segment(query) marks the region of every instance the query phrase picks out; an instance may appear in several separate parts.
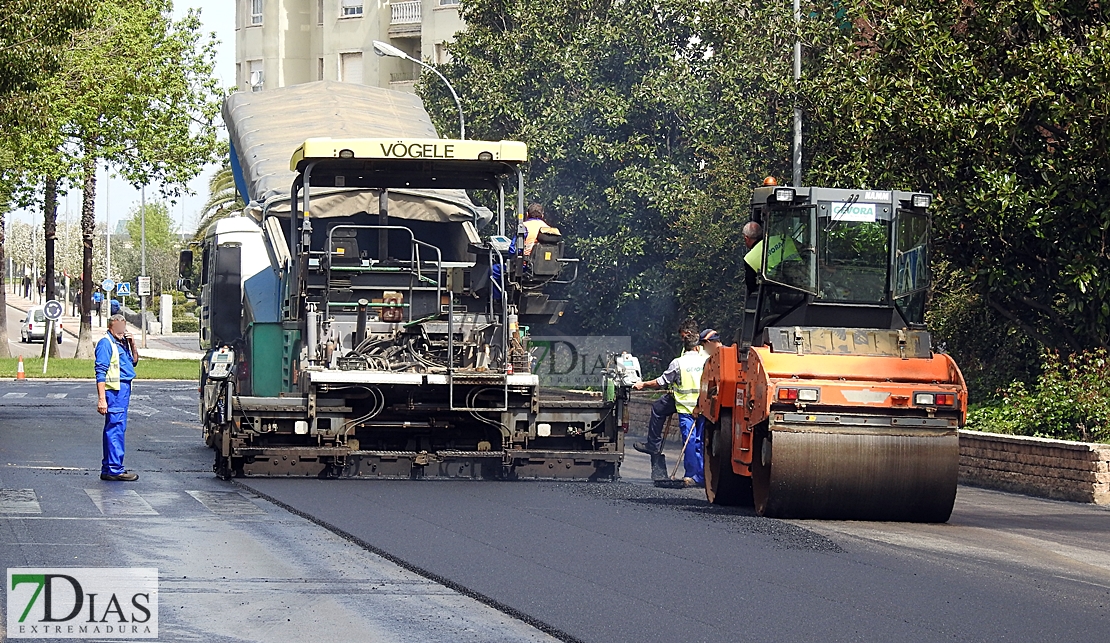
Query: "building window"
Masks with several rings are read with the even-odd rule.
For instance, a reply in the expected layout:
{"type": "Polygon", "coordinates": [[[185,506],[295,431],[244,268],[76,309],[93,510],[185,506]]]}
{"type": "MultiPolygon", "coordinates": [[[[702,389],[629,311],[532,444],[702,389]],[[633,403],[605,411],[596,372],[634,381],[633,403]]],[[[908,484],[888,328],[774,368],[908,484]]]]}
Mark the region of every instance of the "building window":
{"type": "Polygon", "coordinates": [[[318,80],[324,80],[324,58],[320,57],[318,60],[318,80]]]}
{"type": "Polygon", "coordinates": [[[250,26],[263,25],[263,0],[250,0],[250,26]]]}
{"type": "Polygon", "coordinates": [[[363,57],[362,52],[340,53],[340,81],[348,83],[363,84],[363,57]]]}
{"type": "Polygon", "coordinates": [[[249,72],[248,85],[251,91],[257,92],[263,90],[264,81],[263,62],[261,59],[248,61],[249,67],[249,72]]]}
{"type": "Polygon", "coordinates": [[[447,43],[443,42],[439,42],[434,44],[434,56],[435,54],[434,62],[441,65],[451,63],[451,57],[447,49],[447,43]]]}
{"type": "Polygon", "coordinates": [[[363,15],[363,0],[341,0],[341,17],[357,17],[363,15]]]}
{"type": "Polygon", "coordinates": [[[460,0],[439,0],[439,6],[456,6],[460,4],[460,0]]]}

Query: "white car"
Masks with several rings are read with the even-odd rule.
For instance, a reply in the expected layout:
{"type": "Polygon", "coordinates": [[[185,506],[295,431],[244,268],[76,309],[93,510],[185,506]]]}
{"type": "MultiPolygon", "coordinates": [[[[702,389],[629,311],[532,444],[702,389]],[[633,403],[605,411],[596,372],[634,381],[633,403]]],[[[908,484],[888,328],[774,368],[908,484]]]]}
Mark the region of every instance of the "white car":
{"type": "MultiPolygon", "coordinates": [[[[46,318],[42,307],[34,307],[29,310],[26,316],[20,323],[20,334],[21,342],[26,343],[30,343],[34,341],[45,341],[45,338],[49,322],[46,318]]],[[[54,332],[57,338],[57,343],[61,344],[63,339],[62,324],[60,320],[55,325],[54,332]]]]}

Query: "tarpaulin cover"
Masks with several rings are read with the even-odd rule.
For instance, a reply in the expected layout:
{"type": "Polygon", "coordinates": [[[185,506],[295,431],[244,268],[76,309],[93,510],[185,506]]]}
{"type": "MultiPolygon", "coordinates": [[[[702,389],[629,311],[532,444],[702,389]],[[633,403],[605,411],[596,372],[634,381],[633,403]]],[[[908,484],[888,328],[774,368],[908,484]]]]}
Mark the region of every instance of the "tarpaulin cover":
{"type": "MultiPolygon", "coordinates": [[[[330,81],[320,81],[257,92],[235,92],[224,101],[223,116],[247,189],[247,199],[262,204],[275,200],[268,209],[272,213],[288,213],[290,190],[297,173],[289,170],[289,161],[295,150],[308,138],[321,137],[348,138],[439,138],[419,96],[363,85],[330,81]]],[[[488,212],[478,212],[463,190],[391,190],[389,204],[391,217],[430,221],[458,221],[487,218],[488,212]]],[[[331,189],[312,189],[312,217],[342,216],[362,212],[377,213],[378,195],[372,190],[339,190],[331,189]]]]}

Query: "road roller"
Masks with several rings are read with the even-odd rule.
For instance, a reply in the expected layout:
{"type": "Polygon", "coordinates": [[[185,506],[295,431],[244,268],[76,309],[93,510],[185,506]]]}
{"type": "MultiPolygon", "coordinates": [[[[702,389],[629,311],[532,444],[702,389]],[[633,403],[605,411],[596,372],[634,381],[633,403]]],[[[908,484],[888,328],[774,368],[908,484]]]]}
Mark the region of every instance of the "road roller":
{"type": "Polygon", "coordinates": [[[758,514],[767,517],[932,522],[947,522],[955,500],[959,462],[958,431],[966,421],[967,389],[959,368],[951,356],[934,350],[924,317],[930,279],[929,250],[931,193],[778,186],[770,179],[753,193],[750,232],[756,233],[743,250],[748,283],[743,322],[733,346],[721,347],[707,362],[701,383],[700,408],[706,419],[703,447],[708,501],[722,505],[753,503],[758,514]]]}

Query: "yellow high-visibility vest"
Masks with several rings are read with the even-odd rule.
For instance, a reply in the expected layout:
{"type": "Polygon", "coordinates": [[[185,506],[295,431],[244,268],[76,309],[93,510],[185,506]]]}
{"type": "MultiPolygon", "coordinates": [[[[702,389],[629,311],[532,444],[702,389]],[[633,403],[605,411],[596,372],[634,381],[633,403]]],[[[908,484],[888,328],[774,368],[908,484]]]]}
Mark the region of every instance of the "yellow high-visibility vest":
{"type": "MultiPolygon", "coordinates": [[[[800,256],[793,238],[785,235],[776,235],[769,237],[770,245],[768,249],[768,270],[773,270],[782,262],[796,259],[800,256]]],[[[762,270],[764,240],[760,240],[745,254],[745,261],[757,274],[762,270]]]]}
{"type": "Polygon", "coordinates": [[[694,409],[698,402],[701,376],[704,365],[708,355],[701,351],[687,351],[679,358],[680,376],[677,388],[673,390],[676,408],[679,413],[692,414],[694,409]]]}
{"type": "Polygon", "coordinates": [[[109,366],[105,378],[105,388],[110,390],[119,391],[121,387],[120,382],[121,375],[120,362],[120,357],[117,344],[110,335],[107,338],[112,350],[109,366]]]}

